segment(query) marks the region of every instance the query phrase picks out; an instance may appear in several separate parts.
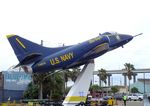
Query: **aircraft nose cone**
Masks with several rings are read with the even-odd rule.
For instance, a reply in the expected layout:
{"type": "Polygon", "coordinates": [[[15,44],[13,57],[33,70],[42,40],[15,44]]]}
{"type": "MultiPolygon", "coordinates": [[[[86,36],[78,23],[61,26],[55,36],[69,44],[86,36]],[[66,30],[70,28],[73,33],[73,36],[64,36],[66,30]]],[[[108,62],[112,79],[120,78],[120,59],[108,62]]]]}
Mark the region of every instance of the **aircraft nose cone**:
{"type": "Polygon", "coordinates": [[[131,41],[133,38],[133,36],[129,35],[122,35],[121,39],[127,42],[131,41]]]}
{"type": "Polygon", "coordinates": [[[133,36],[129,35],[125,35],[127,40],[130,41],[133,39],[133,36]]]}

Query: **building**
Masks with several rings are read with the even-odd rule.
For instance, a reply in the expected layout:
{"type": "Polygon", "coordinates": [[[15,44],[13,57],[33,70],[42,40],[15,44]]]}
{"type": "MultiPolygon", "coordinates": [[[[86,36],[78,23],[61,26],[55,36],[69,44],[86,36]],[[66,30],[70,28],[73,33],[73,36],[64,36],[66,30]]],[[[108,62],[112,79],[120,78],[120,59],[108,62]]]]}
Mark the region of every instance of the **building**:
{"type": "Polygon", "coordinates": [[[31,75],[24,73],[26,72],[20,72],[12,71],[8,70],[10,71],[2,71],[0,74],[0,102],[5,101],[7,101],[9,97],[11,101],[15,100],[19,100],[23,97],[23,93],[26,89],[28,85],[31,81],[31,75]]]}
{"type": "Polygon", "coordinates": [[[147,93],[150,93],[150,79],[138,79],[138,81],[132,84],[130,88],[134,88],[133,87],[139,88],[138,89],[140,93],[145,93],[143,92],[147,93]]]}

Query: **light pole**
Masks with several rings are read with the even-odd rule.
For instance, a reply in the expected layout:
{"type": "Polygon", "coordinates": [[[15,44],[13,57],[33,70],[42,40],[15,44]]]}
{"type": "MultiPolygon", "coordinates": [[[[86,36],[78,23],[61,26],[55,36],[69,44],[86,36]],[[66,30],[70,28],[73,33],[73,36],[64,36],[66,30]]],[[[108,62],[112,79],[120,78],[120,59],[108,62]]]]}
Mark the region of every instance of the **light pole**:
{"type": "Polygon", "coordinates": [[[1,97],[2,101],[3,103],[4,101],[4,76],[2,72],[0,72],[0,84],[1,82],[0,87],[2,98],[1,97]]]}
{"type": "Polygon", "coordinates": [[[145,90],[145,73],[143,73],[143,78],[144,76],[143,80],[144,78],[144,95],[146,93],[145,90]]]}
{"type": "Polygon", "coordinates": [[[111,86],[113,86],[113,75],[111,78],[112,84],[111,82],[111,86]]]}
{"type": "Polygon", "coordinates": [[[41,46],[43,46],[43,42],[45,41],[41,40],[41,46]]]}

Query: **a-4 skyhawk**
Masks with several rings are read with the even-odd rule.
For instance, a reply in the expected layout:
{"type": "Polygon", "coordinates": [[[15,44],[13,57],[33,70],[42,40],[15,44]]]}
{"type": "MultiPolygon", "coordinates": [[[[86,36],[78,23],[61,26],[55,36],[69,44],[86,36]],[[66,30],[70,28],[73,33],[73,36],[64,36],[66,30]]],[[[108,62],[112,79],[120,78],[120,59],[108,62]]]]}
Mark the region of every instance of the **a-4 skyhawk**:
{"type": "Polygon", "coordinates": [[[19,64],[15,66],[17,67],[20,66],[26,71],[24,72],[30,73],[43,72],[47,72],[59,69],[66,69],[79,66],[87,63],[91,60],[96,58],[111,50],[115,49],[122,46],[132,40],[134,36],[129,35],[125,34],[121,34],[115,33],[106,32],[96,37],[78,44],[74,45],[61,47],[53,48],[44,47],[38,44],[34,43],[19,36],[15,35],[7,35],[7,37],[19,61],[19,64]]]}

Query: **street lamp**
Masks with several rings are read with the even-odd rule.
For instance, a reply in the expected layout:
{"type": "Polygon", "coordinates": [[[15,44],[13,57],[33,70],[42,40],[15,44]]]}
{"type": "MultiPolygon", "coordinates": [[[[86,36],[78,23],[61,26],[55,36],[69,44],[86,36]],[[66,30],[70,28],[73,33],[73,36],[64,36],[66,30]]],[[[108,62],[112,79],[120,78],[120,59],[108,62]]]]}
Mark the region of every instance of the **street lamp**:
{"type": "Polygon", "coordinates": [[[1,91],[2,98],[2,103],[4,100],[4,76],[2,72],[0,72],[0,80],[1,84],[0,88],[2,89],[0,89],[2,92],[1,91]]]}
{"type": "Polygon", "coordinates": [[[144,78],[144,95],[146,93],[145,90],[145,73],[143,73],[143,78],[144,76],[143,80],[144,78]]]}

